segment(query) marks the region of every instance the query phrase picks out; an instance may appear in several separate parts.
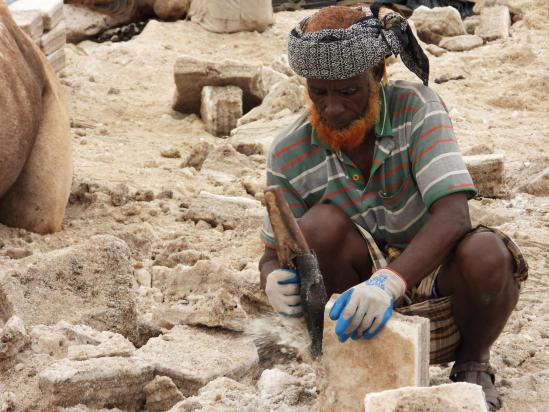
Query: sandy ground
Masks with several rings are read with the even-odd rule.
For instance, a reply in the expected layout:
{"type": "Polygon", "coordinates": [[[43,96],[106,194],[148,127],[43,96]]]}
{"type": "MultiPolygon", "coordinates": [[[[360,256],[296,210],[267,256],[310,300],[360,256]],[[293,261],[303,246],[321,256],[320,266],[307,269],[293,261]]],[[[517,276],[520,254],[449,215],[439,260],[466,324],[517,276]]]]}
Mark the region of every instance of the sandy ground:
{"type": "MultiPolygon", "coordinates": [[[[63,229],[59,234],[42,236],[0,226],[0,239],[5,247],[25,247],[37,253],[77,244],[95,234],[121,235],[148,223],[154,235],[153,253],[161,253],[167,241],[184,236],[202,255],[221,260],[229,267],[239,269],[258,260],[262,250],[258,237],[258,229],[224,231],[180,219],[186,204],[203,189],[216,194],[248,196],[244,182],[264,180],[265,158],[259,155],[247,157],[234,151],[226,142],[207,133],[199,117],[172,111],[171,104],[174,91],[173,68],[176,58],[183,54],[218,60],[228,58],[267,65],[276,57],[285,52],[287,33],[307,12],[282,12],[276,14],[276,25],[263,33],[213,34],[188,21],[165,23],[151,21],[141,35],[126,43],[84,43],[67,46],[68,65],[61,77],[70,100],[74,149],[75,188],[82,183],[92,186],[98,195],[92,203],[73,202],[69,205],[63,229]],[[173,191],[173,198],[142,202],[133,201],[122,207],[113,207],[106,192],[124,183],[132,190],[173,191]],[[183,159],[198,141],[210,142],[215,149],[201,172],[180,167],[182,159],[163,158],[159,153],[168,147],[178,149],[183,159]]],[[[521,192],[521,187],[547,166],[549,138],[547,118],[549,86],[548,30],[530,17],[512,26],[512,38],[494,42],[469,52],[447,53],[440,57],[430,56],[432,79],[442,74],[463,74],[463,80],[431,85],[448,105],[462,150],[465,154],[504,153],[509,196],[501,199],[477,199],[470,202],[473,219],[499,228],[515,238],[530,263],[530,276],[523,289],[519,303],[504,331],[493,347],[492,363],[498,369],[497,386],[504,396],[504,411],[549,411],[549,287],[549,197],[521,192]]],[[[0,375],[0,382],[19,396],[22,390],[31,398],[37,399],[36,385],[27,382],[42,367],[36,363],[33,373],[25,369],[12,376],[0,375]]],[[[389,67],[390,78],[414,79],[399,62],[389,67]]],[[[436,367],[431,369],[432,383],[447,382],[448,367],[436,367]]],[[[538,0],[536,11],[544,11],[544,0],[538,0]]],[[[135,253],[134,262],[147,258],[135,253]]],[[[0,255],[0,264],[10,258],[0,255]]]]}

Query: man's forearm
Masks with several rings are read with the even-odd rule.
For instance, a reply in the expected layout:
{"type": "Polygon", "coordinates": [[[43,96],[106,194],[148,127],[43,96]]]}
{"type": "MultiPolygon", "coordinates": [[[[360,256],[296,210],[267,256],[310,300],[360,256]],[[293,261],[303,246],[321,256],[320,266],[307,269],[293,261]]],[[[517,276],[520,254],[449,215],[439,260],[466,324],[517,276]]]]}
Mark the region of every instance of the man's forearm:
{"type": "Polygon", "coordinates": [[[262,290],[265,291],[266,282],[268,274],[275,270],[280,268],[276,252],[273,250],[266,248],[264,253],[259,262],[260,278],[260,285],[262,290]]]}
{"type": "Polygon", "coordinates": [[[430,218],[399,257],[387,266],[400,274],[407,283],[408,287],[414,286],[441,264],[462,237],[471,230],[471,224],[465,194],[457,193],[445,197],[436,202],[432,208],[432,214],[430,218]]]}

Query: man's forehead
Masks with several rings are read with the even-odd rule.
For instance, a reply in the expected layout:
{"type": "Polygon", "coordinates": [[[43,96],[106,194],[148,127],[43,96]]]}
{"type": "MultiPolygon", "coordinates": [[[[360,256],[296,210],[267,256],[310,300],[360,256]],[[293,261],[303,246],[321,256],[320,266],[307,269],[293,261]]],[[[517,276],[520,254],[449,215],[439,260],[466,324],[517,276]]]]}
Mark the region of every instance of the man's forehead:
{"type": "Polygon", "coordinates": [[[342,89],[351,87],[355,87],[363,85],[368,78],[368,74],[369,73],[365,72],[347,79],[328,80],[324,79],[307,79],[307,85],[313,87],[317,88],[336,89],[342,89]]]}

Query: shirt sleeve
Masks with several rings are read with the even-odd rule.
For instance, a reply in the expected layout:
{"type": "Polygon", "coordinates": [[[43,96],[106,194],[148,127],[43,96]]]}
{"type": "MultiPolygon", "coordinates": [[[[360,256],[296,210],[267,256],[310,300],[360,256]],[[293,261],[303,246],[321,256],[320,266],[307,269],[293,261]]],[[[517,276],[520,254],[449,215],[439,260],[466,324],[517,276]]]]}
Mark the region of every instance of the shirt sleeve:
{"type": "Polygon", "coordinates": [[[451,121],[445,108],[440,101],[428,101],[416,112],[412,121],[412,132],[409,149],[409,157],[413,173],[425,205],[428,208],[439,199],[447,195],[458,192],[466,192],[468,199],[474,197],[477,193],[470,175],[465,165],[456,139],[451,121]]]}
{"type": "MultiPolygon", "coordinates": [[[[268,157],[267,166],[267,187],[276,185],[282,188],[286,200],[293,214],[297,219],[304,215],[308,208],[306,203],[292,185],[285,174],[281,170],[281,165],[279,160],[274,156],[272,150],[268,157]]],[[[275,248],[275,238],[268,214],[265,207],[265,214],[263,224],[261,231],[261,238],[267,247],[275,248]]]]}

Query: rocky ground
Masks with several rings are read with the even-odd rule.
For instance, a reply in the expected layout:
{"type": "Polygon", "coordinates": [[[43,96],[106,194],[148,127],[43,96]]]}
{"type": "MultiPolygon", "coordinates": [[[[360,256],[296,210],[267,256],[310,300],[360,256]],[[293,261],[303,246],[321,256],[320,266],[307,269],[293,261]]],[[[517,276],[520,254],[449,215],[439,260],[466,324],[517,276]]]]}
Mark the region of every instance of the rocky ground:
{"type": "MultiPolygon", "coordinates": [[[[227,58],[270,67],[285,51],[288,30],[311,11],[276,12],[276,24],[263,33],[212,34],[189,20],[165,23],[152,20],[132,41],[100,44],[88,41],[66,47],[68,66],[60,75],[70,101],[74,150],[74,184],[62,232],[45,236],[0,226],[0,410],[62,410],[79,411],[107,409],[165,411],[177,403],[173,410],[257,410],[304,411],[314,409],[316,400],[314,370],[291,352],[265,357],[242,332],[246,323],[268,311],[267,301],[259,290],[257,262],[262,251],[258,230],[261,225],[265,159],[261,149],[244,151],[231,139],[216,137],[207,132],[199,115],[173,112],[174,62],[183,55],[217,61],[227,58]]],[[[497,227],[512,236],[520,245],[530,265],[530,277],[524,285],[518,306],[493,348],[492,363],[498,369],[497,388],[504,394],[504,411],[549,411],[549,279],[549,189],[547,111],[546,97],[549,92],[547,9],[543,1],[510,1],[518,14],[509,38],[492,41],[469,51],[430,54],[432,79],[454,79],[431,85],[447,103],[464,154],[501,153],[505,158],[506,192],[498,198],[479,198],[469,202],[474,221],[497,227]]],[[[275,118],[274,128],[293,119],[295,107],[248,124],[247,134],[275,118]]],[[[431,366],[431,383],[447,383],[448,366],[431,366]]],[[[399,62],[389,65],[389,77],[415,80],[399,62]]]]}

